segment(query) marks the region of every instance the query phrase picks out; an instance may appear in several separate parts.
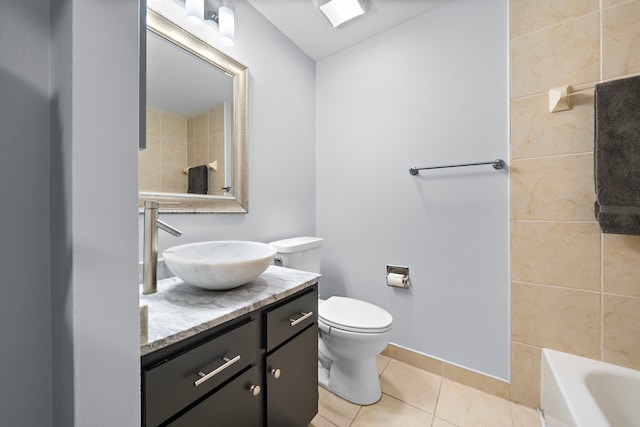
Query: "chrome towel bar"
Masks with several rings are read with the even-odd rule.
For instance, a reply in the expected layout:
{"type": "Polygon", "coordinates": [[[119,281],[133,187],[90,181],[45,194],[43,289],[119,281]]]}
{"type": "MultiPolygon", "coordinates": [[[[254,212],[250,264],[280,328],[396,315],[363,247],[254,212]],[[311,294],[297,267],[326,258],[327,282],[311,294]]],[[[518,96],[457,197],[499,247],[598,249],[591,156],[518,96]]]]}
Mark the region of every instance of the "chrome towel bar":
{"type": "Polygon", "coordinates": [[[471,163],[457,164],[451,165],[435,166],[418,168],[414,167],[410,168],[409,171],[410,175],[418,175],[419,170],[424,170],[437,169],[448,168],[461,167],[483,165],[492,165],[494,169],[499,170],[504,168],[506,164],[503,159],[497,159],[493,161],[471,163]]]}

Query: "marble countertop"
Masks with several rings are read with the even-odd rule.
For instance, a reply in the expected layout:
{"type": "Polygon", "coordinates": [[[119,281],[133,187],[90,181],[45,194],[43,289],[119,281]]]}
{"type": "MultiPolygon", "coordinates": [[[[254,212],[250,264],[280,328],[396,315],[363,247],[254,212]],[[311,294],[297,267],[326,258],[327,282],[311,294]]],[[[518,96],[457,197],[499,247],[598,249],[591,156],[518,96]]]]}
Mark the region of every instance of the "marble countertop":
{"type": "Polygon", "coordinates": [[[289,296],[318,282],[319,274],[301,271],[271,265],[261,276],[242,286],[228,291],[211,291],[192,286],[175,277],[158,281],[158,293],[143,296],[140,284],[140,306],[148,305],[148,340],[140,345],[141,356],[175,343],[289,296]]]}

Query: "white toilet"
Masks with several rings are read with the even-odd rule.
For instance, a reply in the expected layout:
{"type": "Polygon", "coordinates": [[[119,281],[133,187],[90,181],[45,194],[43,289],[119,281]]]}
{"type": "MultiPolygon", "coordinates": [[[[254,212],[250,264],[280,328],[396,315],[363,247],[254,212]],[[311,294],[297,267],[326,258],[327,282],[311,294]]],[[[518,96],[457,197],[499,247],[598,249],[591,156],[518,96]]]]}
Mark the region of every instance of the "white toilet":
{"type": "MultiPolygon", "coordinates": [[[[319,334],[319,342],[318,381],[320,385],[348,401],[362,405],[369,405],[379,400],[381,396],[381,389],[377,370],[376,357],[388,344],[392,326],[392,316],[381,308],[366,302],[350,298],[334,296],[324,300],[319,300],[318,318],[319,334]]],[[[322,239],[315,237],[298,237],[269,243],[278,249],[276,260],[281,266],[319,273],[320,265],[322,239]]]]}

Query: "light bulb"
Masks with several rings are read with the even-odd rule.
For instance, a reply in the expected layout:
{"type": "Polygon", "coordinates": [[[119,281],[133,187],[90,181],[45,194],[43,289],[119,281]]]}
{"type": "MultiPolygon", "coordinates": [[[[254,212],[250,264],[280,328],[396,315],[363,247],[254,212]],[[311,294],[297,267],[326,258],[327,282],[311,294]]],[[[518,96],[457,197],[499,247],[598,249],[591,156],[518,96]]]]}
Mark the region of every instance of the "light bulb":
{"type": "Polygon", "coordinates": [[[199,27],[203,24],[204,16],[204,0],[186,0],[185,4],[186,8],[186,19],[189,24],[195,27],[199,27]]]}
{"type": "Polygon", "coordinates": [[[219,35],[221,44],[228,46],[232,46],[234,42],[235,23],[234,20],[234,12],[231,8],[226,6],[219,7],[219,18],[218,22],[219,26],[219,35]]]}

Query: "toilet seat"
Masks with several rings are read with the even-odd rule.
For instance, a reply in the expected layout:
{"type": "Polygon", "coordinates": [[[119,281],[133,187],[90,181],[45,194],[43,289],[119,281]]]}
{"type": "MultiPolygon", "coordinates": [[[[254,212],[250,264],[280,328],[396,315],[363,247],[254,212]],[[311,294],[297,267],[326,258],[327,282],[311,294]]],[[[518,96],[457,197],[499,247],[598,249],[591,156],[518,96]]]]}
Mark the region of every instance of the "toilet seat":
{"type": "Polygon", "coordinates": [[[328,299],[321,304],[318,309],[318,320],[330,327],[346,331],[366,334],[381,333],[391,330],[393,320],[391,315],[382,308],[366,302],[350,298],[333,296],[328,299]]]}

